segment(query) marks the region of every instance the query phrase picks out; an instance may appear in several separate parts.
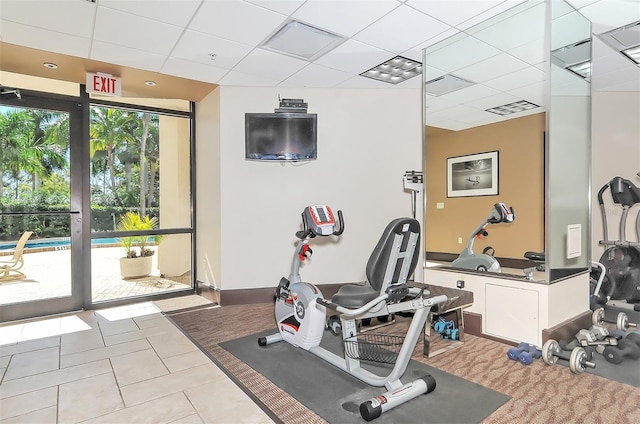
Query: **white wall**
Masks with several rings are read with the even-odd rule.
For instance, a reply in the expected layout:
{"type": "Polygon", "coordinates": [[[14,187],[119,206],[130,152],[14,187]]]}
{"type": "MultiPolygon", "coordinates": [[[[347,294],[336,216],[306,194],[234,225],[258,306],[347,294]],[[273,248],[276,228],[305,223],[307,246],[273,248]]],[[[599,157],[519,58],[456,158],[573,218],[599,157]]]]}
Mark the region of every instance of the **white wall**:
{"type": "MultiPolygon", "coordinates": [[[[603,247],[597,244],[603,237],[602,216],[597,198],[598,190],[615,176],[619,176],[629,180],[640,187],[640,179],[635,174],[640,171],[640,92],[592,92],[592,239],[592,259],[598,260],[604,251],[603,247]]],[[[613,240],[619,240],[619,225],[622,208],[612,204],[609,189],[603,197],[607,209],[609,238],[613,240]]],[[[635,230],[635,222],[639,207],[637,206],[631,210],[627,221],[626,234],[628,240],[637,241],[635,230]]]]}
{"type": "Polygon", "coordinates": [[[301,228],[300,215],[306,205],[323,203],[344,211],[346,230],[339,239],[329,237],[312,239],[313,257],[301,270],[303,280],[319,284],[364,280],[366,262],[386,224],[397,216],[411,216],[411,195],[403,190],[403,176],[406,170],[420,170],[422,161],[421,108],[420,89],[357,90],[337,89],[220,87],[198,106],[198,253],[198,279],[208,278],[203,257],[213,264],[218,287],[224,290],[266,287],[275,287],[281,277],[288,275],[294,251],[295,232],[301,228]],[[255,162],[244,160],[244,113],[249,112],[271,112],[278,107],[278,95],[284,98],[302,98],[309,104],[309,113],[318,113],[318,159],[312,162],[293,164],[255,162]],[[216,100],[212,98],[219,98],[219,157],[201,145],[216,140],[217,125],[213,124],[216,100]],[[219,184],[219,199],[205,197],[204,192],[216,189],[219,184]],[[219,222],[203,224],[207,213],[219,216],[219,222]],[[213,260],[217,255],[221,259],[218,264],[213,260]]]}
{"type": "Polygon", "coordinates": [[[220,90],[216,89],[196,106],[196,200],[196,257],[197,279],[208,284],[213,287],[217,287],[220,280],[221,256],[221,224],[220,195],[221,191],[220,158],[220,90]]]}

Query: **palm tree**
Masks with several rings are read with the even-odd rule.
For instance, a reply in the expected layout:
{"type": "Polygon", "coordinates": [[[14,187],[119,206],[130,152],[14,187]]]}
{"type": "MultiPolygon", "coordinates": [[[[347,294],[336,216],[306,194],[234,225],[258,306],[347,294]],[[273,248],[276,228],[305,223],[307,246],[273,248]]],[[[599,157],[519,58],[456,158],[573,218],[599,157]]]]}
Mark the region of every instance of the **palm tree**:
{"type": "Polygon", "coordinates": [[[29,110],[29,113],[33,120],[33,136],[30,144],[34,154],[38,157],[42,166],[41,172],[32,172],[33,184],[33,191],[40,190],[40,177],[51,175],[54,171],[64,169],[68,166],[66,154],[69,148],[69,115],[53,111],[41,110],[29,110]]]}
{"type": "Polygon", "coordinates": [[[135,143],[135,138],[132,132],[136,126],[138,117],[136,113],[123,110],[110,108],[92,107],[91,112],[90,143],[90,154],[92,158],[98,151],[102,151],[106,153],[106,161],[110,179],[110,189],[117,199],[116,184],[116,175],[115,164],[118,151],[125,148],[127,143],[135,143]]]}
{"type": "Polygon", "coordinates": [[[4,190],[4,172],[18,170],[18,164],[28,157],[24,153],[22,147],[26,145],[28,140],[32,122],[32,119],[26,110],[10,110],[0,114],[0,205],[2,202],[2,198],[4,190]]]}

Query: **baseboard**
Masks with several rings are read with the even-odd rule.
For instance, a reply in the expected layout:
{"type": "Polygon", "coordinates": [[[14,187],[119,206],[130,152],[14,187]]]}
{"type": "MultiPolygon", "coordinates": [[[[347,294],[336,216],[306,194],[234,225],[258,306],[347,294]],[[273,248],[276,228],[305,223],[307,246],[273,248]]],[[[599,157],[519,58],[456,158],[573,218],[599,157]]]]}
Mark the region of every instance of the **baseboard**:
{"type": "Polygon", "coordinates": [[[551,328],[542,330],[542,340],[543,344],[550,339],[558,341],[562,340],[566,341],[570,341],[574,339],[576,334],[582,329],[587,329],[591,327],[592,323],[592,311],[586,311],[551,328]]]}
{"type": "Polygon", "coordinates": [[[196,281],[196,294],[197,294],[212,302],[220,304],[220,292],[213,287],[208,284],[201,281],[196,281]]]}
{"type": "MultiPolygon", "coordinates": [[[[220,300],[219,304],[223,306],[274,302],[275,287],[268,287],[264,288],[243,289],[229,290],[220,290],[219,295],[220,300]]],[[[321,284],[317,286],[325,298],[329,298],[334,295],[343,284],[321,284]]]]}

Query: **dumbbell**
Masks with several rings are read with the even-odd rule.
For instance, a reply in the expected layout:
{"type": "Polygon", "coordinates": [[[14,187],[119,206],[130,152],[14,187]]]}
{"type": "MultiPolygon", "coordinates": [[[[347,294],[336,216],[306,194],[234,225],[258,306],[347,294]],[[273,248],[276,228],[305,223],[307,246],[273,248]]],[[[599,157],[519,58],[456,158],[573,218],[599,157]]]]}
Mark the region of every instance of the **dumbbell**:
{"type": "Polygon", "coordinates": [[[637,324],[629,322],[627,315],[623,312],[618,313],[616,321],[610,320],[605,317],[605,312],[604,308],[597,308],[592,314],[592,323],[595,325],[601,325],[605,322],[615,323],[618,330],[625,331],[630,327],[637,327],[637,324]]]}
{"type": "Polygon", "coordinates": [[[603,354],[604,358],[609,362],[615,364],[619,364],[624,361],[625,357],[636,361],[640,356],[640,347],[632,340],[623,339],[618,342],[617,346],[609,346],[604,349],[603,354]]]}
{"type": "Polygon", "coordinates": [[[595,368],[596,364],[589,361],[585,349],[581,347],[577,347],[572,350],[570,354],[561,350],[560,346],[557,341],[550,339],[543,346],[541,353],[542,358],[545,363],[549,365],[553,365],[557,363],[558,359],[562,359],[568,361],[570,370],[574,373],[577,374],[584,372],[588,366],[590,368],[595,368]]]}
{"type": "Polygon", "coordinates": [[[634,343],[640,347],[640,332],[636,331],[633,331],[626,335],[626,340],[630,341],[634,343]]]}
{"type": "Polygon", "coordinates": [[[520,343],[517,347],[513,347],[508,350],[507,355],[509,359],[513,360],[518,361],[526,365],[532,364],[533,359],[539,358],[541,356],[541,352],[534,346],[526,343],[520,343]]]}

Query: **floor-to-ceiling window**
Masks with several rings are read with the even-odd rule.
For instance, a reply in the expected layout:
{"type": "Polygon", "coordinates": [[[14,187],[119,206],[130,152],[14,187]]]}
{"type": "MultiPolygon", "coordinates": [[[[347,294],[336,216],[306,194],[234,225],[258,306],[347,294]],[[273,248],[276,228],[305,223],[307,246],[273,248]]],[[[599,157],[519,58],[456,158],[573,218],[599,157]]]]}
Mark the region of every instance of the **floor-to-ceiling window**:
{"type": "Polygon", "coordinates": [[[15,93],[4,92],[0,101],[0,322],[109,304],[116,304],[192,292],[194,286],[193,221],[193,104],[187,101],[140,99],[97,99],[83,94],[81,86],[73,83],[71,93],[55,94],[31,91],[28,82],[15,93]],[[23,248],[19,240],[27,235],[28,239],[23,248]]]}

